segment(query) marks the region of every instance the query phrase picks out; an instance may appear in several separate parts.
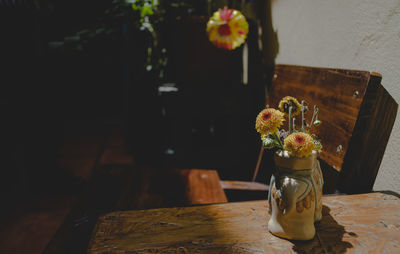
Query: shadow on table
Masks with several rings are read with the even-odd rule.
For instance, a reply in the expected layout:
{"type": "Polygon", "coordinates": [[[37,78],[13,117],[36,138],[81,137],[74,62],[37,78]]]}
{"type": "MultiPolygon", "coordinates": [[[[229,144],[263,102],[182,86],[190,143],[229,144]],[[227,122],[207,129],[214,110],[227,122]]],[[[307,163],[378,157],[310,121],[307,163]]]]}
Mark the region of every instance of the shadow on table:
{"type": "Polygon", "coordinates": [[[330,208],[324,205],[322,211],[323,217],[322,221],[316,224],[316,236],[312,240],[308,241],[291,241],[294,245],[292,249],[297,253],[346,253],[348,249],[353,248],[353,245],[349,242],[343,240],[343,236],[347,234],[352,237],[357,237],[357,234],[353,232],[347,232],[344,227],[337,222],[330,214],[330,208]]]}

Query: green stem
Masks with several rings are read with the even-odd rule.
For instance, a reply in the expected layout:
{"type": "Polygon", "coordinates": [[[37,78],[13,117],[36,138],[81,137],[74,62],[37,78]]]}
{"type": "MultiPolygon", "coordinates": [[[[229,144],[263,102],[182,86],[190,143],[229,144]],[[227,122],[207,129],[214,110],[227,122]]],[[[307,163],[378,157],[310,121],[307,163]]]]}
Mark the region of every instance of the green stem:
{"type": "Polygon", "coordinates": [[[280,148],[283,149],[283,145],[279,136],[276,131],[275,133],[273,133],[274,138],[278,141],[280,148]]]}

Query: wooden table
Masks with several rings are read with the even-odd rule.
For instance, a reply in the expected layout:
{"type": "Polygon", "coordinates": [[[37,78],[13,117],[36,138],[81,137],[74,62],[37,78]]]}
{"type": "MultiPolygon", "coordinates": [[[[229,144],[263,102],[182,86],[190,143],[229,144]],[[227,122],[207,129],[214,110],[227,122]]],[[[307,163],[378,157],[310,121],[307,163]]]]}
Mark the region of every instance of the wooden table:
{"type": "Polygon", "coordinates": [[[183,207],[191,205],[198,205],[227,202],[227,198],[220,184],[220,179],[216,170],[190,169],[184,169],[180,170],[143,167],[131,168],[123,157],[115,157],[113,153],[106,151],[100,160],[101,164],[97,166],[88,189],[82,195],[65,219],[57,232],[47,246],[43,254],[85,254],[87,249],[91,234],[100,215],[113,211],[147,209],[165,207],[183,207]]]}
{"type": "Polygon", "coordinates": [[[267,204],[266,200],[188,207],[155,209],[147,210],[113,212],[100,217],[93,233],[88,252],[92,254],[97,253],[293,253],[400,253],[400,199],[392,195],[380,193],[369,193],[371,194],[324,196],[323,219],[321,223],[317,224],[317,235],[313,240],[304,242],[298,241],[290,241],[273,236],[268,232],[267,227],[269,216],[267,212],[267,204]]]}

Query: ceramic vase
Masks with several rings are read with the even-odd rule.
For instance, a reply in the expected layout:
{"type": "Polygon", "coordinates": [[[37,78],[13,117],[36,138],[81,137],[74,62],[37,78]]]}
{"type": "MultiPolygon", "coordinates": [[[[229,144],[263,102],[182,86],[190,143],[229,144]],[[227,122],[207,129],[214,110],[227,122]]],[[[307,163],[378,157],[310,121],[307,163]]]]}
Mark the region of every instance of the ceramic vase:
{"type": "Polygon", "coordinates": [[[321,201],[323,182],[322,174],[315,150],[310,156],[301,158],[290,156],[287,151],[279,151],[275,153],[274,158],[276,168],[271,178],[270,187],[268,196],[270,219],[268,223],[268,228],[271,233],[279,237],[294,240],[308,240],[313,239],[315,232],[315,228],[314,223],[322,220],[322,201],[321,201]]]}

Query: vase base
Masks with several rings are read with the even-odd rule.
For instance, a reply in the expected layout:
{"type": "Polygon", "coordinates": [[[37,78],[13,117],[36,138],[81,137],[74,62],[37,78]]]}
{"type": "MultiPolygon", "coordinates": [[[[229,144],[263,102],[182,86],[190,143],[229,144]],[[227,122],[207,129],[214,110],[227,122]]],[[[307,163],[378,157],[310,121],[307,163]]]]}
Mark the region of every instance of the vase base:
{"type": "Polygon", "coordinates": [[[307,241],[314,239],[315,235],[315,233],[311,236],[293,236],[287,235],[281,232],[274,232],[270,231],[270,233],[277,237],[290,240],[307,241]]]}
{"type": "Polygon", "coordinates": [[[313,224],[309,225],[309,224],[298,225],[291,227],[290,227],[283,229],[281,225],[270,220],[268,224],[268,230],[274,235],[281,238],[292,240],[300,240],[305,241],[313,239],[316,233],[315,228],[313,224]]]}

